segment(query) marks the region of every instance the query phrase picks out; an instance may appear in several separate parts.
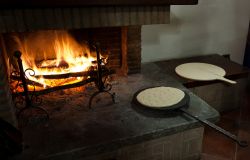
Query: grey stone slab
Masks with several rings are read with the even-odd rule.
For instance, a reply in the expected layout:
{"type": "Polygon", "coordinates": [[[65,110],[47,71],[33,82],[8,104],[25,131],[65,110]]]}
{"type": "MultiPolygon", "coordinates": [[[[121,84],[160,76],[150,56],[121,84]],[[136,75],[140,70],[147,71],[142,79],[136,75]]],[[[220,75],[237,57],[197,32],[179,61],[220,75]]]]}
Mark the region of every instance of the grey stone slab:
{"type": "MultiPolygon", "coordinates": [[[[96,106],[91,110],[83,112],[79,111],[71,114],[65,111],[63,118],[52,114],[51,117],[46,126],[33,127],[27,127],[23,129],[25,143],[30,147],[25,149],[21,155],[14,158],[19,159],[61,159],[66,158],[78,159],[78,158],[111,151],[129,145],[143,142],[145,141],[170,135],[200,126],[201,124],[192,118],[185,115],[180,112],[169,112],[165,114],[151,116],[143,114],[134,109],[134,105],[132,102],[134,94],[138,91],[147,87],[160,86],[169,86],[179,88],[187,92],[190,96],[190,104],[188,110],[194,114],[202,118],[214,121],[218,120],[219,113],[205,102],[191,92],[174,79],[161,71],[163,70],[153,63],[143,64],[141,74],[135,74],[123,77],[115,77],[116,84],[113,87],[113,91],[116,92],[119,102],[117,103],[106,106],[96,106]]],[[[67,105],[68,109],[75,107],[71,105],[67,105]]],[[[86,102],[82,102],[82,106],[86,104],[86,102]]]]}

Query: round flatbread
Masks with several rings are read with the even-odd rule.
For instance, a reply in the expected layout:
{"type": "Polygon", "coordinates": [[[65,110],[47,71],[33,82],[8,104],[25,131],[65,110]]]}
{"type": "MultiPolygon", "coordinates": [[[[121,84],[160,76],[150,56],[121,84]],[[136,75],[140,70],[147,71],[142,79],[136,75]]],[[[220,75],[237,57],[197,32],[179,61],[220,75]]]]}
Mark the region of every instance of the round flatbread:
{"type": "Polygon", "coordinates": [[[201,81],[205,81],[218,80],[224,81],[231,84],[235,84],[238,82],[230,80],[224,77],[226,73],[224,69],[218,66],[210,64],[204,63],[195,62],[193,63],[188,63],[182,64],[176,67],[175,70],[178,75],[184,78],[201,81]]]}
{"type": "Polygon", "coordinates": [[[218,76],[221,77],[225,76],[226,73],[224,69],[218,66],[206,63],[203,63],[196,62],[192,63],[188,63],[182,64],[176,67],[175,70],[178,75],[182,77],[194,80],[198,80],[202,81],[213,80],[218,79],[218,76]]]}
{"type": "Polygon", "coordinates": [[[154,108],[169,107],[174,105],[178,103],[184,98],[185,94],[182,90],[176,88],[170,87],[154,87],[156,88],[152,88],[146,89],[140,92],[136,97],[137,101],[143,105],[149,107],[154,108]]]}

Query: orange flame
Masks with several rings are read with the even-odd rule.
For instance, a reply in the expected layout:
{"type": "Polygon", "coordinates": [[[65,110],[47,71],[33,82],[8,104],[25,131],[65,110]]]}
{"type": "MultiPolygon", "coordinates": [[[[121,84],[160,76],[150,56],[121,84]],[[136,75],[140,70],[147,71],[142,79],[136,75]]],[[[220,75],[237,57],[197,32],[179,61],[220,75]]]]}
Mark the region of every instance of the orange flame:
{"type": "MultiPolygon", "coordinates": [[[[34,45],[30,44],[30,40],[25,40],[21,41],[19,38],[15,37],[15,41],[17,42],[19,49],[22,53],[22,58],[21,56],[23,62],[24,70],[30,68],[34,70],[36,75],[52,75],[70,73],[78,72],[87,71],[89,67],[93,65],[92,63],[96,58],[91,55],[90,50],[85,43],[85,45],[81,45],[74,40],[67,32],[63,31],[59,32],[54,32],[52,40],[52,47],[47,46],[43,46],[39,49],[34,49],[34,45]]],[[[41,84],[45,87],[50,87],[72,83],[74,83],[77,81],[81,81],[84,77],[80,77],[65,79],[45,79],[42,77],[36,78],[32,75],[31,71],[27,71],[31,73],[26,74],[27,78],[33,81],[37,82],[41,84]]]]}

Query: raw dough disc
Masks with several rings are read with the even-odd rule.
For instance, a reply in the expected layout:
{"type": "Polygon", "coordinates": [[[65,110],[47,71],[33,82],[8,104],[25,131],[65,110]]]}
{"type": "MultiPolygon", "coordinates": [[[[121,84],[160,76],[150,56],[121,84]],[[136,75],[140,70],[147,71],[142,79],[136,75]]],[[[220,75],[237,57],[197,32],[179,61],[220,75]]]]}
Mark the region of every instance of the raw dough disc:
{"type": "Polygon", "coordinates": [[[154,87],[156,88],[152,88],[146,89],[139,93],[136,97],[137,101],[143,105],[149,107],[155,108],[168,107],[172,106],[176,104],[182,100],[184,98],[185,94],[182,90],[176,88],[170,87],[154,87]]]}
{"type": "Polygon", "coordinates": [[[225,76],[226,73],[224,69],[218,66],[206,63],[203,63],[196,62],[192,63],[188,63],[182,64],[176,67],[175,70],[178,75],[182,77],[194,80],[206,81],[209,80],[215,80],[219,78],[217,77],[221,77],[225,76]]]}

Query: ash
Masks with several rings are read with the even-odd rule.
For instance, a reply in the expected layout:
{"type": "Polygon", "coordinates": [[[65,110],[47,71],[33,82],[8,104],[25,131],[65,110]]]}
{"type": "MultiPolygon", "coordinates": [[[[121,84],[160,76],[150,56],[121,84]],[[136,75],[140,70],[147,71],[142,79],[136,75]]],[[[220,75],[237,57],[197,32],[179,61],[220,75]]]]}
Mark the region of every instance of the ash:
{"type": "Polygon", "coordinates": [[[76,112],[87,112],[92,109],[91,108],[96,108],[94,109],[105,107],[106,105],[110,105],[112,102],[112,98],[111,100],[110,96],[105,93],[102,93],[95,97],[92,102],[92,105],[90,109],[89,106],[89,102],[90,98],[94,93],[98,91],[95,85],[93,84],[89,84],[84,86],[80,87],[62,90],[40,96],[41,99],[42,97],[42,102],[41,107],[42,107],[48,111],[51,116],[58,116],[69,115],[70,113],[74,114],[76,112]]]}

